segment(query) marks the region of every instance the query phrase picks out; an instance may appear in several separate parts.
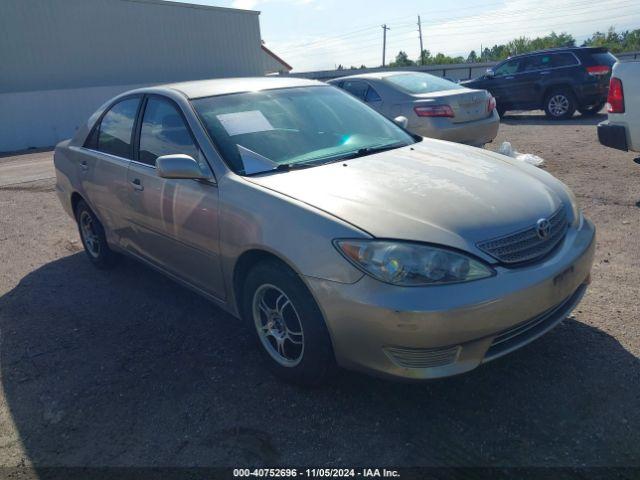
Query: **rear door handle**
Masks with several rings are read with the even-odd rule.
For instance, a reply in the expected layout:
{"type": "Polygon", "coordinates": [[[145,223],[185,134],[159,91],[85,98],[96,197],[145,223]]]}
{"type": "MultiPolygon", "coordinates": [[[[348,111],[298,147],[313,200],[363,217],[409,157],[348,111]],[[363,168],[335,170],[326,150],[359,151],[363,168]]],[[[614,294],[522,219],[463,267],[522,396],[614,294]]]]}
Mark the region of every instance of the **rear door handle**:
{"type": "Polygon", "coordinates": [[[514,76],[508,76],[504,78],[507,80],[515,79],[514,78],[514,76]]]}
{"type": "Polygon", "coordinates": [[[547,75],[551,73],[550,71],[544,71],[540,72],[540,75],[547,75]]]}
{"type": "Polygon", "coordinates": [[[140,179],[135,179],[131,181],[131,185],[132,184],[134,189],[138,191],[143,191],[144,189],[144,187],[141,182],[140,179]]]}

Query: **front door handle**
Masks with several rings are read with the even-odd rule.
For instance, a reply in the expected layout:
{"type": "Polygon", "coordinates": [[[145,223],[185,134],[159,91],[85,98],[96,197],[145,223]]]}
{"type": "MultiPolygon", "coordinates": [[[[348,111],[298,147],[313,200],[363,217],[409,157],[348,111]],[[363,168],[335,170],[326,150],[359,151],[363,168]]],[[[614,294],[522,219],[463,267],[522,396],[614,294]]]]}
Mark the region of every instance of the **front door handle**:
{"type": "Polygon", "coordinates": [[[132,180],[131,183],[132,184],[134,189],[138,191],[143,191],[144,189],[144,187],[139,179],[135,178],[137,179],[132,180]]]}
{"type": "Polygon", "coordinates": [[[540,75],[547,75],[551,73],[550,71],[544,71],[540,72],[540,75]]]}
{"type": "Polygon", "coordinates": [[[514,76],[507,76],[506,75],[505,80],[509,80],[514,79],[514,76]]]}
{"type": "Polygon", "coordinates": [[[86,160],[84,160],[80,163],[80,167],[82,171],[87,171],[89,168],[88,164],[86,160]]]}

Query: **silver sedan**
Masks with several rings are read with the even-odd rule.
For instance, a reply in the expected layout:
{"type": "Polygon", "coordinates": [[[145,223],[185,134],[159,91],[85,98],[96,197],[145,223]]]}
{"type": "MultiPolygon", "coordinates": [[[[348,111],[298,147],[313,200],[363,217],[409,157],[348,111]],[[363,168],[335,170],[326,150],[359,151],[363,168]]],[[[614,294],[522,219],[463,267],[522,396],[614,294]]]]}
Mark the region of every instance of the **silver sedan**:
{"type": "Polygon", "coordinates": [[[495,99],[485,90],[473,90],[429,74],[417,72],[381,72],[349,76],[331,80],[327,82],[344,89],[389,118],[406,117],[406,128],[418,135],[477,146],[492,142],[498,131],[500,118],[495,109],[495,99]]]}
{"type": "Polygon", "coordinates": [[[145,88],[123,94],[105,103],[72,138],[55,147],[57,193],[64,208],[76,220],[88,259],[98,268],[112,267],[123,253],[141,261],[204,296],[234,316],[250,323],[269,367],[286,380],[317,384],[337,365],[376,374],[413,379],[435,378],[463,373],[525,345],[557,325],[577,304],[588,285],[594,250],[594,226],[582,216],[569,189],[546,172],[504,156],[471,147],[413,136],[340,89],[305,79],[247,78],[201,81],[145,88]]]}

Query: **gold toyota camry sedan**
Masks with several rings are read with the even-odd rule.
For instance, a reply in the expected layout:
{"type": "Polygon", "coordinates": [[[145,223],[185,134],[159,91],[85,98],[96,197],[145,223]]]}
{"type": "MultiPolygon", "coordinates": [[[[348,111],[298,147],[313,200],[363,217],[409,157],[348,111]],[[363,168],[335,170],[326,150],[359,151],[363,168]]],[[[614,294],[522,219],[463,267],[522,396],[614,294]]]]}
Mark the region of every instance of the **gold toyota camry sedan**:
{"type": "Polygon", "coordinates": [[[513,159],[473,147],[415,136],[404,129],[405,119],[390,120],[338,88],[318,82],[292,78],[241,78],[190,82],[145,88],[125,93],[104,104],[72,138],[57,145],[54,156],[58,194],[64,208],[75,219],[89,260],[98,268],[112,267],[121,254],[132,256],[195,291],[254,327],[257,343],[272,370],[285,379],[306,384],[318,383],[337,366],[396,378],[427,379],[460,374],[526,345],[560,323],[580,300],[588,284],[594,251],[594,227],[581,213],[570,190],[550,174],[513,159]]]}

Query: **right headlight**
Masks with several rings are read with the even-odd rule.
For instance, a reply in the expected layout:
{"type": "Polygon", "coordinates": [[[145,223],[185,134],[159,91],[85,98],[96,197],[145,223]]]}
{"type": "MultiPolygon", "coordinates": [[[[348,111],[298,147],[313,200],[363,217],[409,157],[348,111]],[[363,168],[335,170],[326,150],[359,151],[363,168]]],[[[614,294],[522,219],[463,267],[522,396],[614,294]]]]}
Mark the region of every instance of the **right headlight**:
{"type": "Polygon", "coordinates": [[[406,242],[367,240],[348,240],[336,240],[334,244],[344,257],[361,270],[378,280],[395,285],[410,286],[438,285],[471,281],[494,276],[495,272],[491,267],[465,254],[443,248],[406,242]]]}

